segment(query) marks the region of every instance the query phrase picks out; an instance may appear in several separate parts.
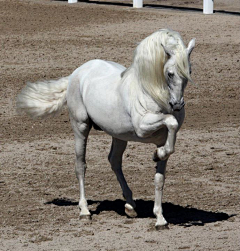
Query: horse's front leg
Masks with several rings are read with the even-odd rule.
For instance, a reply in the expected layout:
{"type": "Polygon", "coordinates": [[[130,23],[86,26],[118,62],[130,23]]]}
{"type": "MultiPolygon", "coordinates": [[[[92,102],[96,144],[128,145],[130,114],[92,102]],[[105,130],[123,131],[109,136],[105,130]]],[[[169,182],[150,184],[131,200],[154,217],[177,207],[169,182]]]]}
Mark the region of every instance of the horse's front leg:
{"type": "Polygon", "coordinates": [[[163,190],[165,179],[165,175],[167,160],[162,160],[164,161],[159,161],[157,164],[155,178],[155,182],[154,180],[155,186],[155,200],[154,207],[153,211],[156,217],[157,217],[157,221],[155,225],[156,229],[158,230],[162,228],[167,226],[167,222],[163,216],[162,203],[163,190]]]}
{"type": "Polygon", "coordinates": [[[174,116],[170,115],[166,115],[166,117],[163,121],[164,125],[167,127],[168,131],[167,139],[165,145],[163,146],[158,147],[154,154],[153,159],[155,161],[164,160],[168,158],[174,151],[175,149],[174,150],[176,139],[176,134],[179,126],[178,122],[174,116]]]}
{"type": "Polygon", "coordinates": [[[179,124],[177,120],[173,115],[167,114],[155,114],[147,113],[141,120],[137,129],[136,130],[138,136],[141,137],[148,137],[150,136],[157,131],[164,127],[166,127],[168,130],[167,138],[164,146],[158,146],[158,148],[154,154],[153,160],[155,161],[164,160],[168,158],[174,151],[174,149],[176,138],[176,134],[179,127],[179,124]]]}

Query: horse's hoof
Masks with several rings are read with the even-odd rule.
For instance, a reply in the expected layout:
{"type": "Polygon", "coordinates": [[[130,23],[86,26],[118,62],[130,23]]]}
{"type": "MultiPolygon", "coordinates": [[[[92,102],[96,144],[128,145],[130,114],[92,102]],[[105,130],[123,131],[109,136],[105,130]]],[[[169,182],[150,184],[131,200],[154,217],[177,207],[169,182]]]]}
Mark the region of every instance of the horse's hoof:
{"type": "Polygon", "coordinates": [[[168,224],[164,225],[155,225],[155,227],[157,231],[169,229],[169,228],[168,224]]]}
{"type": "Polygon", "coordinates": [[[132,218],[138,217],[137,216],[137,214],[135,210],[133,209],[134,210],[130,210],[126,208],[125,207],[125,212],[127,215],[128,216],[132,218]]]}
{"type": "Polygon", "coordinates": [[[79,218],[81,221],[91,221],[92,218],[91,215],[80,215],[79,218]]]}
{"type": "Polygon", "coordinates": [[[138,217],[137,216],[137,214],[133,207],[129,204],[126,204],[125,207],[125,212],[127,215],[128,216],[132,218],[138,217]]]}

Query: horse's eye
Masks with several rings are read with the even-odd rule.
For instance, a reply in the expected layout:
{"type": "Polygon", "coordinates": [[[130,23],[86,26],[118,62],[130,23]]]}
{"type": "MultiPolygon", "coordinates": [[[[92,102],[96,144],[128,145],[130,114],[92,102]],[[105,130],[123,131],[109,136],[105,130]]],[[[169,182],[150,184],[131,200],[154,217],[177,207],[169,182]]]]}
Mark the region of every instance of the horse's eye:
{"type": "Polygon", "coordinates": [[[174,77],[174,73],[169,72],[168,74],[168,78],[172,79],[174,77]]]}

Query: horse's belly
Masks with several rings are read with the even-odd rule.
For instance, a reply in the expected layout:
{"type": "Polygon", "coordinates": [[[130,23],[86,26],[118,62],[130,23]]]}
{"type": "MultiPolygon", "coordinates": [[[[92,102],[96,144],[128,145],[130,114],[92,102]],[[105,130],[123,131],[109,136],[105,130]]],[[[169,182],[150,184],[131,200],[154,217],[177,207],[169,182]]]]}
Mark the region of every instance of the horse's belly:
{"type": "Polygon", "coordinates": [[[128,140],[128,136],[133,137],[134,134],[134,130],[132,125],[130,119],[122,107],[120,108],[113,107],[110,105],[98,106],[99,103],[96,102],[95,104],[91,104],[87,103],[85,105],[88,115],[95,125],[95,127],[99,127],[100,128],[107,133],[112,136],[124,140],[128,140]]]}

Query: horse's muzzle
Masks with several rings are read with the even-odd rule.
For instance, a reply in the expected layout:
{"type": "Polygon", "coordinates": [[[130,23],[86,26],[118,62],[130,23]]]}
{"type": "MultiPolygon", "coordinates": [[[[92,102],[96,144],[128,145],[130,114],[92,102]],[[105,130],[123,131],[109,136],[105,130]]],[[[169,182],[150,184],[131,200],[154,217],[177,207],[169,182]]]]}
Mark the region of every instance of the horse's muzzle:
{"type": "Polygon", "coordinates": [[[169,103],[173,111],[180,111],[185,105],[185,103],[183,99],[179,102],[175,101],[170,101],[169,103]]]}

